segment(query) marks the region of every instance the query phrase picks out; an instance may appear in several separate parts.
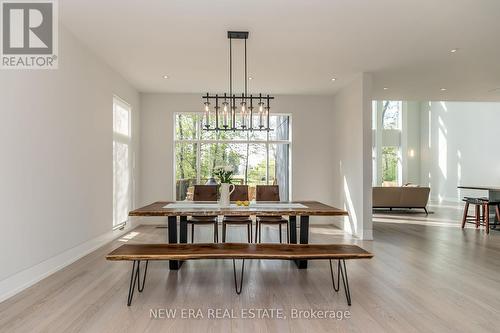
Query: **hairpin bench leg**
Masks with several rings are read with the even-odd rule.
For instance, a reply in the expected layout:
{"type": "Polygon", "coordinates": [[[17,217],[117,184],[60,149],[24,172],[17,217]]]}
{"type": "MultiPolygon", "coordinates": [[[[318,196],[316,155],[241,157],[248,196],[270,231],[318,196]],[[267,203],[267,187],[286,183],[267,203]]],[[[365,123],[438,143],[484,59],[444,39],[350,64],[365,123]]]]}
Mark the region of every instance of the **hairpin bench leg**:
{"type": "MultiPolygon", "coordinates": [[[[139,267],[138,265],[138,270],[137,274],[138,278],[138,291],[141,292],[144,290],[145,282],[147,273],[148,265],[149,260],[146,260],[145,270],[144,273],[142,281],[142,286],[140,282],[140,276],[139,267]]],[[[140,261],[139,262],[140,264],[140,261]]]]}
{"type": "Polygon", "coordinates": [[[148,264],[149,260],[146,260],[146,264],[144,273],[142,281],[142,285],[140,279],[140,260],[134,260],[132,270],[130,281],[128,297],[127,301],[127,305],[129,306],[131,305],[135,289],[136,284],[137,284],[137,288],[139,292],[142,292],[144,289],[147,272],[148,264]]]}
{"type": "MultiPolygon", "coordinates": [[[[332,259],[329,260],[330,265],[330,269],[332,281],[333,288],[335,292],[338,292],[340,287],[340,270],[337,266],[337,286],[335,283],[334,273],[332,263],[332,259]]],[[[339,267],[340,263],[340,261],[338,264],[339,267]]]]}
{"type": "Polygon", "coordinates": [[[240,294],[242,290],[242,286],[244,273],[244,267],[245,261],[244,259],[242,260],[241,273],[240,281],[239,286],[239,290],[238,287],[236,271],[236,268],[235,259],[233,259],[233,266],[234,280],[236,293],[239,295],[240,294]]]}
{"type": "Polygon", "coordinates": [[[340,275],[342,276],[342,280],[347,301],[348,305],[351,306],[351,298],[349,285],[348,280],[347,271],[345,261],[344,259],[340,260],[338,260],[337,275],[337,286],[335,283],[334,273],[333,270],[332,261],[331,259],[329,260],[330,264],[330,269],[333,287],[334,291],[338,292],[340,288],[340,275]]]}

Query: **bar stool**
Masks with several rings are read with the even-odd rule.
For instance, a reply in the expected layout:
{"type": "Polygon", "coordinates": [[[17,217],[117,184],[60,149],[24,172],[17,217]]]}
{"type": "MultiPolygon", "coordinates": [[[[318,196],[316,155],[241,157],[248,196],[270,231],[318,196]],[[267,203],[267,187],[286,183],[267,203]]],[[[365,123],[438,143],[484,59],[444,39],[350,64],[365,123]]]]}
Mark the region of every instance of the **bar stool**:
{"type": "Polygon", "coordinates": [[[466,223],[474,223],[477,229],[481,224],[481,220],[484,220],[484,214],[485,204],[483,200],[487,198],[481,198],[465,197],[461,200],[465,202],[464,210],[461,227],[463,229],[466,223]],[[469,205],[474,205],[474,209],[475,213],[474,215],[468,215],[469,205]],[[468,222],[472,220],[474,222],[468,222]]]}
{"type": "MultiPolygon", "coordinates": [[[[224,243],[226,239],[226,229],[227,225],[247,225],[248,243],[252,243],[252,225],[253,221],[249,215],[243,216],[224,216],[222,224],[222,242],[224,243]]],[[[234,191],[231,193],[230,198],[231,201],[248,201],[249,198],[248,193],[248,185],[235,185],[234,191]]]]}
{"type": "MultiPolygon", "coordinates": [[[[217,185],[194,185],[193,201],[212,201],[216,202],[218,194],[218,189],[217,185]]],[[[194,225],[197,224],[199,225],[204,224],[213,224],[214,228],[214,243],[218,242],[218,216],[193,216],[186,222],[191,225],[191,243],[194,243],[194,225]]]]}
{"type": "Polygon", "coordinates": [[[489,234],[490,224],[490,207],[493,206],[495,207],[495,212],[496,220],[493,224],[495,228],[496,226],[496,221],[499,221],[500,221],[500,201],[491,201],[487,198],[480,198],[480,199],[483,203],[484,227],[485,225],[486,229],[486,233],[489,234]]]}

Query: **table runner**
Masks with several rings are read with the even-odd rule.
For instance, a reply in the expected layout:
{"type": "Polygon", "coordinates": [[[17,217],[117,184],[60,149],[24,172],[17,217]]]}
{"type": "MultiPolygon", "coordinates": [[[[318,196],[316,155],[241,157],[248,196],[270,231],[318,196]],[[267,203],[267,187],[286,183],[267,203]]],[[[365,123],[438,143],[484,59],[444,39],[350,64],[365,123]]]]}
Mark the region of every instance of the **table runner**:
{"type": "MultiPolygon", "coordinates": [[[[235,204],[230,205],[229,209],[244,209],[246,208],[250,210],[253,209],[271,209],[269,210],[278,209],[286,209],[309,208],[305,205],[298,203],[294,203],[278,202],[276,203],[252,203],[248,206],[238,206],[235,204]]],[[[177,202],[175,203],[170,203],[163,207],[167,209],[217,209],[221,208],[218,203],[206,203],[184,202],[177,202]]],[[[223,209],[228,209],[227,207],[223,209]]]]}

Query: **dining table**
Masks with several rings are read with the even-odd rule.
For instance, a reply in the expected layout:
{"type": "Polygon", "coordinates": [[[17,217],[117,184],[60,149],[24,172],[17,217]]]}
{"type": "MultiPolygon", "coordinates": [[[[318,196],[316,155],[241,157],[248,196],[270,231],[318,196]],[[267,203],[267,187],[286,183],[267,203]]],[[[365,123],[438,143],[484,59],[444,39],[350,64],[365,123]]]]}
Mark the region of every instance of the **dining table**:
{"type": "MultiPolygon", "coordinates": [[[[290,241],[291,244],[309,244],[309,231],[310,227],[309,220],[310,216],[347,216],[348,212],[342,209],[336,208],[317,201],[260,202],[252,202],[247,206],[238,205],[232,202],[228,207],[222,207],[216,202],[190,201],[157,201],[129,212],[129,216],[136,217],[167,217],[167,242],[171,244],[180,243],[187,243],[188,225],[188,216],[240,216],[244,215],[261,216],[288,216],[289,223],[290,241]],[[297,222],[299,227],[299,233],[297,236],[297,222]],[[177,226],[179,220],[179,236],[177,226]]],[[[169,260],[169,266],[171,270],[176,270],[180,268],[183,262],[181,261],[169,260]]],[[[307,269],[307,260],[296,260],[295,263],[299,269],[307,269]]]]}
{"type": "Polygon", "coordinates": [[[492,201],[494,200],[496,201],[500,201],[500,186],[495,186],[475,185],[460,185],[456,187],[459,189],[464,189],[471,190],[486,191],[488,194],[488,199],[492,201]]]}

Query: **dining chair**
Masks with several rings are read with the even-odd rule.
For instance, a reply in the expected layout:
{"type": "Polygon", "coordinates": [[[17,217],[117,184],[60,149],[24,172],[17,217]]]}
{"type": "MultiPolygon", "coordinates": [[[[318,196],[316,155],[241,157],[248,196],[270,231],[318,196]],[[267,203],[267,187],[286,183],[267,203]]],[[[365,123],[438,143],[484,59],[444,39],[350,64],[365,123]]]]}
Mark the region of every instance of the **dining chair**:
{"type": "MultiPolygon", "coordinates": [[[[287,228],[287,242],[289,242],[289,233],[288,220],[283,218],[283,217],[278,215],[276,216],[257,216],[256,220],[256,224],[255,241],[257,244],[257,235],[258,237],[258,242],[261,243],[261,228],[263,224],[279,225],[279,239],[282,244],[282,225],[285,224],[287,228]]],[[[257,185],[256,190],[256,201],[280,202],[279,189],[279,185],[257,185]]]]}
{"type": "MultiPolygon", "coordinates": [[[[227,225],[247,225],[247,229],[248,243],[251,243],[252,239],[252,219],[248,214],[243,216],[224,216],[222,224],[222,242],[224,243],[226,239],[226,229],[227,225]]],[[[248,185],[235,185],[234,191],[231,193],[230,198],[231,201],[249,201],[249,190],[248,185]]]]}
{"type": "MultiPolygon", "coordinates": [[[[205,201],[209,202],[213,201],[216,202],[218,194],[218,185],[195,185],[193,192],[193,201],[205,201]]],[[[214,243],[218,243],[218,216],[193,216],[187,221],[188,225],[191,225],[191,243],[194,243],[194,227],[197,223],[198,225],[209,224],[213,224],[214,228],[214,243]]]]}

